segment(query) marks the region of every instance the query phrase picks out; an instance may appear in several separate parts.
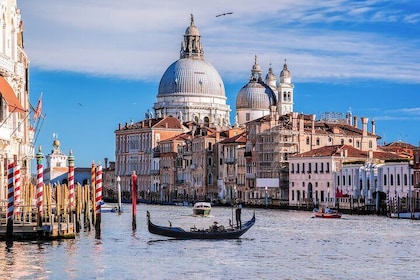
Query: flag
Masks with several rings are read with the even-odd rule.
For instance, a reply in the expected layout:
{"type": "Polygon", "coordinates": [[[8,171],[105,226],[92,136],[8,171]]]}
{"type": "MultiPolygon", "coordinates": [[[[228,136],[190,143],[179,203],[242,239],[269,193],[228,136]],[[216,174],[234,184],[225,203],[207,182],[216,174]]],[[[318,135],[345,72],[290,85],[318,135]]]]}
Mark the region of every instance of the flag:
{"type": "Polygon", "coordinates": [[[38,101],[37,106],[34,112],[33,119],[36,120],[42,116],[42,95],[41,95],[38,101]]]}

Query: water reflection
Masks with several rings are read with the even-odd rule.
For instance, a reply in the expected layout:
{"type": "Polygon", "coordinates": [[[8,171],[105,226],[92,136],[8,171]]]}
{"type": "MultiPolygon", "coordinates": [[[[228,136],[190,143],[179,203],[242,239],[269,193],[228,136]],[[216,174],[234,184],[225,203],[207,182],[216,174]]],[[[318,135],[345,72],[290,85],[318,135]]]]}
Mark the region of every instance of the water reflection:
{"type": "MultiPolygon", "coordinates": [[[[212,207],[212,217],[205,218],[191,216],[191,207],[182,207],[139,205],[137,215],[137,229],[132,231],[132,215],[128,211],[120,215],[109,213],[102,215],[101,239],[95,239],[94,232],[81,232],[75,240],[68,240],[48,242],[15,242],[12,248],[7,249],[4,242],[0,256],[0,279],[84,279],[88,278],[117,279],[171,279],[181,274],[188,279],[343,279],[420,279],[418,268],[420,256],[420,245],[418,241],[418,233],[420,229],[420,221],[399,220],[373,216],[356,216],[344,215],[342,219],[331,220],[325,219],[313,219],[310,212],[287,211],[256,209],[256,224],[240,240],[176,240],[153,235],[147,231],[146,210],[150,211],[154,221],[158,224],[165,224],[169,219],[174,226],[188,228],[194,225],[198,227],[207,227],[216,220],[221,224],[227,224],[231,216],[231,208],[212,207]]],[[[242,213],[244,221],[251,217],[253,210],[244,208],[242,213]]]]}

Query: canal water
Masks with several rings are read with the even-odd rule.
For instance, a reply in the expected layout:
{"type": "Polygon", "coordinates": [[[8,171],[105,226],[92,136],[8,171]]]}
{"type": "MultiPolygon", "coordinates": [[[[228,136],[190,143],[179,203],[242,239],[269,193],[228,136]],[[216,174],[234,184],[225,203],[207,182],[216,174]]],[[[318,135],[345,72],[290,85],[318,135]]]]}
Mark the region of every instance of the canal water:
{"type": "MultiPolygon", "coordinates": [[[[233,217],[232,208],[213,207],[210,217],[192,217],[192,207],[174,206],[158,206],[141,204],[137,205],[137,230],[132,232],[132,220],[131,205],[126,204],[124,214],[103,213],[101,239],[95,239],[95,232],[83,232],[74,239],[50,242],[14,242],[13,247],[8,249],[5,243],[0,243],[0,279],[420,279],[420,221],[390,219],[385,217],[369,216],[345,215],[340,219],[316,219],[308,212],[256,209],[256,224],[238,240],[221,240],[217,241],[197,240],[175,240],[150,234],[146,226],[146,210],[150,211],[152,220],[157,224],[179,226],[186,228],[193,226],[200,227],[208,227],[215,221],[226,226],[233,217]]],[[[243,221],[250,219],[254,209],[245,208],[241,211],[243,221]]]]}

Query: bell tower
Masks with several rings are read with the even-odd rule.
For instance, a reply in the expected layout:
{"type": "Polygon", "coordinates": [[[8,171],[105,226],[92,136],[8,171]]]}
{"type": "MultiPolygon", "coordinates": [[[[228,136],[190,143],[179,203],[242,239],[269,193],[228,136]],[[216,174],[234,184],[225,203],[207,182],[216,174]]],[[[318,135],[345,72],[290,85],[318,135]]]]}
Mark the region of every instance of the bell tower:
{"type": "Polygon", "coordinates": [[[285,62],[283,66],[283,69],[280,74],[280,80],[277,86],[278,96],[278,109],[279,115],[284,115],[293,112],[293,92],[294,86],[291,81],[291,74],[289,70],[285,59],[285,62]]]}

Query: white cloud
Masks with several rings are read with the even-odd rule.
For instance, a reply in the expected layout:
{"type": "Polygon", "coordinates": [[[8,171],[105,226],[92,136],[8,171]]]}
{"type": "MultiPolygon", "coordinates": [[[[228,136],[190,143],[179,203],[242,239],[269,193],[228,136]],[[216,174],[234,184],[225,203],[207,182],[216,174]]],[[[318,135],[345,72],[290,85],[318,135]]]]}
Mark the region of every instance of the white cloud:
{"type": "Polygon", "coordinates": [[[198,3],[192,0],[143,2],[134,0],[114,1],[107,0],[71,1],[38,0],[18,2],[25,25],[25,40],[26,50],[30,57],[32,66],[44,69],[72,71],[134,79],[159,80],[165,69],[179,57],[179,50],[184,32],[190,21],[189,14],[194,13],[196,25],[201,33],[207,60],[215,66],[225,79],[248,79],[254,55],[258,55],[261,67],[266,70],[272,62],[275,73],[279,74],[284,58],[288,59],[290,68],[300,81],[325,81],[329,79],[352,79],[357,78],[382,79],[397,78],[402,82],[419,83],[420,57],[419,39],[411,33],[404,37],[396,30],[384,30],[373,22],[394,22],[398,24],[413,23],[419,20],[419,14],[403,14],[400,9],[392,9],[388,1],[323,1],[289,0],[280,2],[273,0],[265,1],[263,5],[256,1],[211,1],[198,3]],[[232,15],[215,18],[216,14],[232,10],[232,15]],[[362,25],[371,22],[366,31],[362,25]]]}

